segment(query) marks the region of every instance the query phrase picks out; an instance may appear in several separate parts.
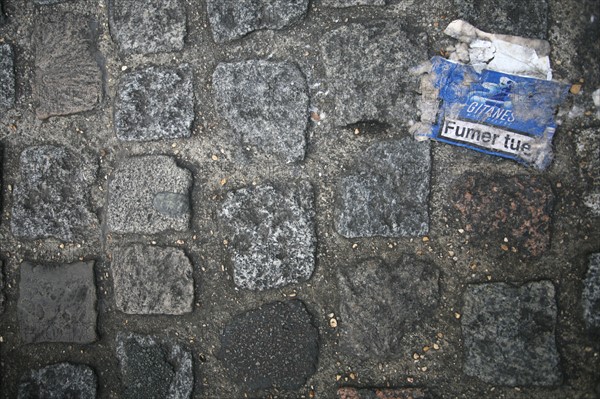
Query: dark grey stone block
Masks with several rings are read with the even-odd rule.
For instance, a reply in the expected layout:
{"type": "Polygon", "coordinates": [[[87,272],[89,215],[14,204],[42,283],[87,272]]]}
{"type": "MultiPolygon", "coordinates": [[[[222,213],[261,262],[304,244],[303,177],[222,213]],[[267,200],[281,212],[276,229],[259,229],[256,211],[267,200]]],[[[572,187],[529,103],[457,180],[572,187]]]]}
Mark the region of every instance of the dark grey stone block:
{"type": "Polygon", "coordinates": [[[109,194],[107,214],[107,219],[109,230],[119,233],[132,233],[153,234],[169,230],[182,231],[188,229],[190,220],[189,192],[192,185],[192,177],[190,172],[186,169],[178,167],[174,159],[168,156],[141,156],[123,160],[114,171],[109,183],[109,194]]]}
{"type": "Polygon", "coordinates": [[[590,255],[588,272],[584,281],[584,288],[582,296],[583,310],[584,318],[587,326],[591,329],[600,329],[600,252],[590,255]]]}
{"type": "Polygon", "coordinates": [[[269,186],[249,187],[228,193],[220,212],[221,221],[229,238],[232,255],[234,283],[239,287],[254,290],[264,290],[301,282],[310,278],[314,270],[316,241],[314,227],[313,192],[309,184],[301,183],[292,188],[279,189],[269,186]]]}
{"type": "Polygon", "coordinates": [[[261,152],[273,155],[286,162],[301,161],[305,156],[305,134],[308,122],[308,90],[305,78],[297,66],[287,62],[275,62],[255,60],[235,63],[223,63],[218,65],[213,75],[216,108],[227,121],[233,130],[240,136],[240,140],[244,146],[252,145],[258,147],[261,152]]]}
{"type": "Polygon", "coordinates": [[[517,288],[504,283],[474,284],[468,286],[464,295],[464,303],[461,321],[465,351],[464,370],[466,374],[477,377],[490,384],[514,386],[553,386],[561,383],[561,373],[559,367],[560,360],[556,345],[556,324],[557,308],[554,285],[548,281],[527,283],[517,288]]]}
{"type": "Polygon", "coordinates": [[[439,279],[439,272],[437,268],[427,263],[408,256],[404,256],[396,262],[389,264],[378,258],[369,259],[338,268],[338,287],[341,296],[340,315],[340,344],[348,354],[366,358],[371,357],[377,359],[391,358],[402,354],[404,348],[399,347],[402,337],[433,316],[438,306],[440,294],[439,279]]]}
{"type": "Polygon", "coordinates": [[[60,399],[71,398],[92,399],[96,398],[97,382],[97,378],[93,370],[88,365],[79,365],[67,363],[59,363],[36,370],[33,370],[23,377],[19,385],[18,394],[17,399],[60,399]]]}
{"type": "Polygon", "coordinates": [[[272,302],[239,315],[226,326],[221,337],[221,349],[219,355],[232,378],[245,388],[251,390],[268,389],[274,387],[285,390],[299,389],[311,375],[315,373],[318,360],[319,348],[318,330],[313,324],[311,316],[302,302],[297,300],[282,302],[272,302]]]}
{"type": "Polygon", "coordinates": [[[386,5],[386,0],[321,0],[322,5],[324,6],[342,8],[354,6],[365,6],[363,5],[372,6],[382,6],[386,5]]]}
{"type": "Polygon", "coordinates": [[[387,22],[354,23],[348,24],[325,34],[321,44],[323,59],[335,107],[333,111],[334,122],[341,127],[361,122],[377,121],[385,124],[406,125],[417,117],[416,104],[418,87],[414,78],[408,71],[428,59],[427,46],[423,43],[425,39],[417,32],[408,33],[396,22],[387,22]]]}
{"type": "Polygon", "coordinates": [[[52,116],[67,115],[94,109],[102,97],[102,74],[96,59],[96,32],[93,28],[96,23],[82,16],[68,13],[53,13],[40,16],[40,21],[36,22],[33,36],[35,45],[35,78],[33,84],[34,97],[36,104],[36,116],[42,120],[52,116]]]}
{"type": "Polygon", "coordinates": [[[114,124],[117,137],[122,140],[129,141],[146,141],[166,139],[188,138],[191,134],[191,130],[194,117],[194,100],[191,68],[185,63],[176,68],[154,66],[124,75],[119,82],[114,107],[114,124]]]}
{"type": "Polygon", "coordinates": [[[304,18],[308,8],[308,0],[281,0],[277,1],[263,0],[207,0],[208,16],[211,24],[214,41],[221,43],[240,38],[251,32],[261,29],[282,29],[304,18]]]}
{"type": "Polygon", "coordinates": [[[90,229],[98,228],[97,216],[89,210],[88,197],[97,172],[97,164],[63,147],[46,145],[27,148],[22,153],[20,159],[20,181],[14,186],[11,222],[11,230],[15,236],[27,239],[35,239],[53,237],[65,241],[72,241],[86,236],[90,229]]]}
{"type": "Polygon", "coordinates": [[[18,318],[22,338],[26,343],[49,342],[59,342],[90,343],[96,341],[96,289],[94,279],[93,262],[81,262],[70,264],[52,265],[23,262],[20,267],[20,274],[18,308],[18,318]]]}
{"type": "Polygon", "coordinates": [[[172,399],[181,399],[190,398],[193,390],[193,376],[192,357],[190,353],[177,344],[165,341],[160,341],[155,337],[133,334],[119,333],[116,340],[117,344],[116,352],[119,363],[122,379],[122,396],[131,399],[163,398],[172,399]]]}
{"type": "Polygon", "coordinates": [[[2,261],[0,261],[0,316],[4,311],[4,303],[5,299],[4,288],[4,265],[2,261]]]}
{"type": "MultiPolygon", "coordinates": [[[[14,64],[14,56],[12,48],[9,44],[0,44],[0,111],[12,108],[15,102],[15,87],[14,64]]],[[[2,14],[0,9],[0,26],[2,22],[2,14]]]]}
{"type": "Polygon", "coordinates": [[[183,251],[175,248],[164,248],[135,244],[128,247],[115,250],[112,259],[112,271],[116,305],[120,311],[130,314],[169,314],[178,315],[191,312],[194,296],[193,267],[183,251]]]}
{"type": "Polygon", "coordinates": [[[430,188],[430,146],[428,142],[418,142],[411,138],[405,138],[400,140],[376,143],[367,149],[346,176],[342,177],[338,186],[335,207],[335,225],[338,233],[348,238],[378,236],[389,237],[418,236],[427,234],[429,226],[428,199],[430,188]]]}
{"type": "Polygon", "coordinates": [[[33,0],[34,4],[41,5],[49,5],[56,4],[68,1],[73,1],[71,0],[33,0]]]}
{"type": "Polygon", "coordinates": [[[128,53],[140,53],[144,54],[181,51],[184,47],[184,39],[186,35],[186,13],[185,8],[181,0],[108,0],[109,12],[109,25],[112,36],[117,43],[121,51],[128,53]]]}
{"type": "Polygon", "coordinates": [[[590,211],[593,216],[600,216],[600,136],[597,128],[589,128],[579,130],[575,138],[575,145],[581,183],[584,185],[583,196],[583,202],[590,211]]]}

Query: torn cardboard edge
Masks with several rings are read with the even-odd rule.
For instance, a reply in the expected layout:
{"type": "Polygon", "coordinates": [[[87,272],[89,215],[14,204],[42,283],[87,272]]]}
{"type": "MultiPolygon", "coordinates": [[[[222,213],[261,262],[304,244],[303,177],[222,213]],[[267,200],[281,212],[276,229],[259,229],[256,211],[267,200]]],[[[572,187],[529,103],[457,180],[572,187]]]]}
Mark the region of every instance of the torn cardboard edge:
{"type": "Polygon", "coordinates": [[[419,104],[422,120],[411,127],[411,131],[417,140],[431,139],[518,161],[544,170],[552,161],[552,139],[557,126],[554,117],[558,105],[564,101],[570,86],[553,81],[549,58],[550,47],[547,41],[486,33],[459,19],[449,24],[444,33],[459,40],[459,44],[450,49],[449,59],[434,57],[427,63],[416,68],[411,72],[421,75],[421,97],[419,104]]]}

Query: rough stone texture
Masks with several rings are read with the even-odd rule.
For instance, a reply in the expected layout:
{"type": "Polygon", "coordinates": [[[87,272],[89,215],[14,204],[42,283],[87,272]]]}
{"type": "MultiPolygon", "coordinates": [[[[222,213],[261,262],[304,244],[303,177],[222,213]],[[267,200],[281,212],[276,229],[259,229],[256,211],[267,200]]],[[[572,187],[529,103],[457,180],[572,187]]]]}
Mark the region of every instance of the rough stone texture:
{"type": "Polygon", "coordinates": [[[595,253],[590,256],[589,267],[584,283],[584,287],[582,297],[583,313],[586,324],[590,329],[600,329],[600,253],[595,253]]]}
{"type": "Polygon", "coordinates": [[[37,105],[36,110],[36,116],[42,120],[52,116],[72,114],[93,109],[102,98],[102,74],[96,59],[95,37],[96,33],[93,27],[96,23],[84,17],[68,13],[40,15],[36,22],[34,34],[35,50],[35,78],[33,84],[34,99],[37,105]]]}
{"type": "Polygon", "coordinates": [[[120,233],[137,233],[150,234],[162,232],[169,230],[184,231],[189,227],[190,213],[189,193],[192,183],[191,173],[186,169],[177,167],[174,159],[168,156],[142,156],[124,159],[115,170],[109,182],[109,194],[107,216],[108,227],[112,231],[120,233]]]}
{"type": "Polygon", "coordinates": [[[4,303],[5,299],[4,290],[4,265],[2,261],[0,259],[0,316],[4,311],[4,303]]]}
{"type": "Polygon", "coordinates": [[[28,148],[21,153],[20,162],[20,181],[16,184],[13,194],[13,203],[11,221],[11,230],[15,236],[27,239],[33,239],[53,237],[65,241],[72,241],[86,235],[89,230],[98,227],[97,217],[88,209],[88,196],[97,173],[97,164],[83,158],[64,147],[45,145],[28,148]]]}
{"type": "Polygon", "coordinates": [[[194,100],[191,68],[185,63],[176,68],[160,67],[153,66],[124,75],[119,82],[114,107],[114,124],[117,137],[122,140],[129,141],[147,141],[163,139],[169,139],[186,138],[190,136],[194,115],[194,100]]]}
{"type": "Polygon", "coordinates": [[[192,264],[183,251],[175,248],[163,248],[135,244],[125,248],[117,250],[113,253],[112,272],[114,281],[116,306],[120,311],[130,314],[170,314],[179,315],[192,311],[192,304],[194,299],[193,270],[192,264]]]}
{"type": "Polygon", "coordinates": [[[304,281],[310,278],[314,270],[316,242],[314,223],[313,196],[312,188],[306,183],[299,183],[293,188],[278,189],[271,186],[248,187],[228,193],[220,212],[221,221],[230,239],[230,249],[232,253],[234,283],[239,287],[254,290],[262,290],[279,287],[304,281]]]}
{"type": "Polygon", "coordinates": [[[576,136],[576,150],[580,177],[582,182],[585,187],[585,192],[583,196],[583,202],[590,210],[594,216],[600,216],[600,133],[597,128],[579,130],[576,136]]]}
{"type": "Polygon", "coordinates": [[[421,322],[432,316],[437,308],[439,299],[439,271],[433,266],[405,255],[394,264],[388,264],[378,258],[361,261],[349,266],[339,267],[338,272],[338,287],[341,296],[340,315],[340,344],[348,354],[362,357],[385,358],[393,357],[401,353],[400,341],[404,335],[421,322]]]}
{"type": "Polygon", "coordinates": [[[416,95],[411,86],[415,84],[414,79],[409,73],[409,69],[428,59],[426,48],[423,44],[423,40],[417,32],[406,33],[397,22],[375,22],[366,24],[354,23],[343,26],[326,34],[321,43],[324,64],[335,104],[334,120],[337,125],[343,126],[361,122],[376,121],[392,125],[405,124],[416,118],[416,95]]]}
{"type": "Polygon", "coordinates": [[[3,0],[0,0],[0,27],[2,27],[6,22],[7,24],[7,18],[4,13],[3,0]]]}
{"type": "Polygon", "coordinates": [[[236,63],[223,63],[218,65],[213,75],[216,107],[221,115],[226,119],[233,130],[239,135],[244,146],[251,145],[256,146],[263,152],[274,155],[287,162],[303,160],[306,146],[305,137],[308,121],[308,107],[309,101],[306,80],[297,66],[288,62],[273,62],[256,60],[236,63]]]}
{"type": "Polygon", "coordinates": [[[31,371],[21,379],[18,392],[18,399],[60,399],[71,398],[92,399],[96,398],[97,377],[94,372],[89,366],[66,363],[57,363],[59,364],[50,365],[40,369],[31,371]]]}
{"type": "Polygon", "coordinates": [[[117,344],[116,352],[119,363],[122,379],[122,397],[130,399],[162,398],[169,399],[181,399],[190,398],[193,390],[193,371],[191,354],[177,344],[170,342],[160,342],[156,337],[119,333],[116,340],[117,344]]]}
{"type": "Polygon", "coordinates": [[[427,235],[429,227],[428,199],[430,187],[430,144],[426,142],[418,142],[409,137],[400,140],[376,143],[367,149],[346,176],[342,177],[338,186],[335,207],[335,226],[338,233],[348,238],[376,236],[394,237],[427,235]]]}
{"type": "Polygon", "coordinates": [[[69,264],[54,265],[23,262],[20,267],[20,274],[18,308],[18,315],[21,335],[25,343],[52,342],[92,343],[96,338],[96,291],[94,279],[93,262],[81,262],[69,264]]]}
{"type": "MultiPolygon", "coordinates": [[[[15,102],[15,88],[14,65],[14,57],[12,47],[8,44],[0,44],[0,112],[13,107],[15,102]]],[[[0,9],[0,26],[2,23],[2,14],[0,9]]]]}
{"type": "Polygon", "coordinates": [[[364,5],[375,6],[382,6],[386,4],[386,0],[322,0],[321,2],[323,6],[335,7],[342,8],[347,7],[364,5]]]}
{"type": "Polygon", "coordinates": [[[548,0],[515,1],[509,0],[455,0],[455,4],[460,18],[466,20],[478,28],[487,32],[513,35],[546,39],[548,31],[548,0]]]}
{"type": "Polygon", "coordinates": [[[71,0],[33,0],[34,4],[41,5],[49,5],[56,4],[68,1],[73,1],[71,0]]]}
{"type": "Polygon", "coordinates": [[[225,328],[221,338],[220,357],[232,378],[249,390],[267,389],[273,387],[286,390],[292,390],[301,387],[316,370],[319,350],[317,329],[313,324],[311,316],[302,302],[297,300],[282,302],[272,302],[237,316],[225,328]]]}
{"type": "Polygon", "coordinates": [[[456,215],[464,229],[470,233],[473,242],[486,243],[498,243],[498,247],[505,242],[504,238],[508,239],[505,245],[527,255],[534,256],[542,255],[550,246],[550,225],[554,199],[550,185],[542,178],[535,176],[507,176],[499,175],[491,176],[468,173],[459,178],[452,189],[452,202],[456,215]]]}
{"type": "Polygon", "coordinates": [[[497,385],[520,386],[551,386],[560,384],[559,356],[555,340],[555,330],[557,311],[554,285],[548,281],[527,283],[517,288],[504,283],[476,284],[469,285],[466,290],[461,321],[465,351],[464,370],[466,374],[477,377],[486,382],[497,385]]]}
{"type": "Polygon", "coordinates": [[[281,0],[277,1],[265,0],[207,0],[207,9],[214,39],[218,44],[240,38],[251,32],[261,29],[282,29],[304,18],[308,8],[309,0],[281,0]]]}
{"type": "Polygon", "coordinates": [[[415,388],[389,389],[361,389],[346,387],[338,388],[338,398],[341,399],[426,399],[428,397],[423,390],[415,388]]]}
{"type": "Polygon", "coordinates": [[[111,34],[121,51],[128,53],[144,53],[142,54],[181,51],[184,47],[184,40],[186,33],[186,12],[181,0],[108,0],[110,29],[111,34]]]}

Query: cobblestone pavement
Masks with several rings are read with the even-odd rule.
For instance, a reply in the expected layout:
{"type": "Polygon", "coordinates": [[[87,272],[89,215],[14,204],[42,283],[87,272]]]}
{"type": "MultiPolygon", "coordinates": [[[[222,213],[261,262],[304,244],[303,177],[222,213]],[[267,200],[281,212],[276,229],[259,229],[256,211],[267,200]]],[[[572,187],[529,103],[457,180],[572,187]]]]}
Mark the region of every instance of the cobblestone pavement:
{"type": "Polygon", "coordinates": [[[458,398],[600,398],[600,122],[590,94],[600,87],[600,1],[587,0],[0,0],[0,143],[2,147],[0,246],[0,397],[5,398],[458,398]],[[486,31],[549,39],[555,79],[577,85],[559,114],[553,165],[544,172],[456,147],[412,140],[407,129],[418,120],[419,81],[409,71],[454,43],[442,33],[448,22],[460,17],[486,31]]]}

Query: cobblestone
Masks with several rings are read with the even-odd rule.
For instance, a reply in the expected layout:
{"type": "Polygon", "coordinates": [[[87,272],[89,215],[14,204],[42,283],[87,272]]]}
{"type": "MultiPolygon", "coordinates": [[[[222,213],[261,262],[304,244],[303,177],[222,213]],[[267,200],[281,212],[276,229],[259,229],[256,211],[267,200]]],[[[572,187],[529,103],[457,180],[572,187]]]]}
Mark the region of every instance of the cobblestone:
{"type": "Polygon", "coordinates": [[[339,399],[425,399],[428,397],[423,390],[416,388],[392,389],[362,389],[343,387],[338,390],[338,395],[339,399]]]}
{"type": "Polygon", "coordinates": [[[34,370],[23,377],[19,386],[18,399],[34,399],[41,398],[52,399],[75,398],[83,398],[96,399],[97,378],[94,372],[89,366],[76,364],[64,363],[55,364],[47,366],[38,370],[34,370]]]}
{"type": "Polygon", "coordinates": [[[386,5],[386,0],[322,0],[322,4],[325,6],[342,8],[347,7],[364,5],[375,6],[381,6],[386,5]]]}
{"type": "Polygon", "coordinates": [[[584,196],[584,203],[594,216],[600,216],[600,136],[595,128],[582,130],[577,136],[576,141],[576,153],[578,162],[580,179],[585,187],[584,196]]]}
{"type": "MultiPolygon", "coordinates": [[[[14,66],[14,58],[12,46],[8,44],[1,44],[0,47],[0,110],[5,110],[13,107],[15,100],[15,89],[14,66]]],[[[2,15],[1,11],[0,15],[2,15]]],[[[1,25],[1,18],[0,23],[1,25]]]]}
{"type": "Polygon", "coordinates": [[[590,255],[588,272],[584,281],[584,287],[582,297],[584,319],[589,329],[600,329],[600,253],[595,253],[590,255]]]}

